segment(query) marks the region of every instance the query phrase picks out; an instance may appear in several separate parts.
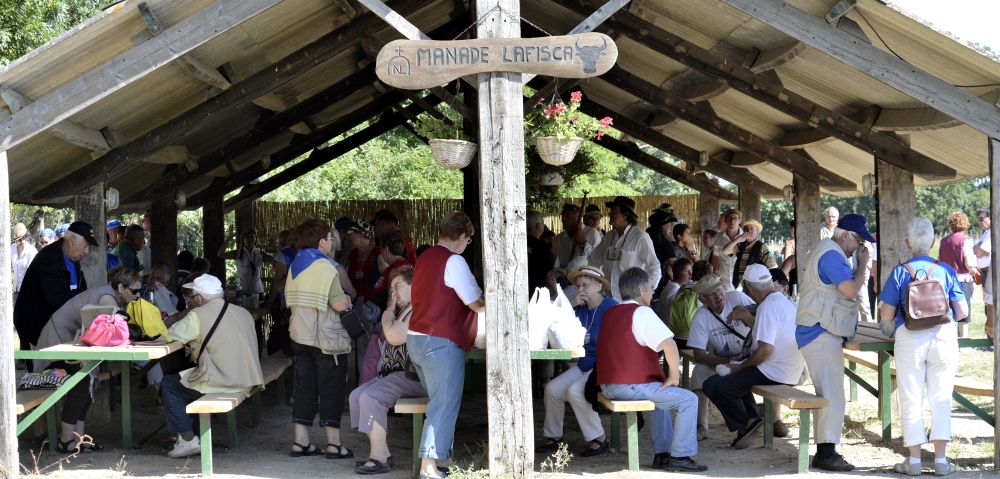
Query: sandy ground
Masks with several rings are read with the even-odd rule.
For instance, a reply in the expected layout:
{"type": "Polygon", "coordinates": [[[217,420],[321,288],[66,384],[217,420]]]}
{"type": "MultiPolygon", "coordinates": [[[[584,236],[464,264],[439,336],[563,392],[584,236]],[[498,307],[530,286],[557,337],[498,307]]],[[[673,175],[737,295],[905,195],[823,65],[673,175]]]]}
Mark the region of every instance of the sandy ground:
{"type": "MultiPolygon", "coordinates": [[[[216,475],[222,477],[300,478],[311,477],[354,477],[354,459],[328,460],[323,457],[290,458],[288,454],[292,439],[291,406],[277,404],[276,391],[265,391],[261,427],[251,428],[251,402],[246,402],[238,408],[239,448],[227,451],[224,416],[214,422],[214,462],[216,475]]],[[[107,450],[74,457],[30,450],[30,433],[20,439],[22,472],[30,475],[37,471],[48,477],[70,478],[109,477],[192,477],[200,474],[200,458],[172,459],[164,456],[168,448],[157,441],[166,434],[158,434],[137,451],[124,452],[121,448],[120,412],[115,411],[108,422],[87,427],[96,441],[107,445],[107,450]]],[[[785,421],[792,429],[790,438],[776,440],[776,449],[764,449],[762,437],[757,446],[741,451],[729,450],[728,445],[734,435],[725,430],[721,417],[713,407],[711,411],[710,438],[699,443],[698,461],[710,467],[703,475],[714,477],[753,477],[796,474],[797,413],[785,413],[785,421]]],[[[858,402],[849,404],[844,443],[839,450],[859,469],[850,475],[891,474],[892,464],[902,459],[903,447],[897,418],[891,444],[883,444],[880,439],[874,398],[861,391],[858,402]]],[[[961,409],[955,409],[953,417],[954,443],[948,448],[948,456],[961,467],[955,477],[979,477],[992,468],[992,427],[961,409]]],[[[653,454],[648,429],[640,432],[640,473],[627,472],[627,452],[619,451],[592,458],[573,457],[562,475],[592,475],[627,478],[669,474],[649,468],[653,454]]],[[[482,444],[487,440],[486,394],[465,394],[456,432],[456,459],[459,465],[467,465],[477,457],[483,458],[482,444]]],[[[380,477],[395,479],[411,478],[411,418],[389,417],[389,445],[397,464],[394,470],[380,477]]],[[[156,409],[152,388],[135,391],[133,398],[134,437],[137,442],[153,432],[164,421],[156,409]]],[[[574,455],[586,447],[571,409],[567,408],[565,439],[574,455]]],[[[343,443],[355,452],[357,458],[367,457],[368,438],[345,428],[342,435],[343,443]]],[[[536,441],[542,440],[541,425],[544,413],[540,399],[536,398],[534,408],[536,441]]],[[[322,445],[324,436],[318,427],[311,435],[314,443],[322,445]]],[[[925,448],[924,463],[930,466],[933,457],[930,448],[925,448]]],[[[610,431],[610,416],[602,416],[606,431],[610,431]]],[[[536,454],[536,471],[545,456],[536,454]]],[[[345,411],[343,419],[349,425],[349,414],[345,411]]]]}

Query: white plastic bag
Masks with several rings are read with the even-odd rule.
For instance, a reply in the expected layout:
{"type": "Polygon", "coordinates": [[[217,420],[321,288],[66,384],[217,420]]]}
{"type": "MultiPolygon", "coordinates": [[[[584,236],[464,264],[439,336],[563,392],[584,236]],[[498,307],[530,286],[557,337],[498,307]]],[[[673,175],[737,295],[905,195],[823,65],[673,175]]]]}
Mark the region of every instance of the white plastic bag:
{"type": "Polygon", "coordinates": [[[548,342],[550,347],[554,349],[570,349],[579,348],[583,346],[587,330],[581,324],[574,312],[569,300],[560,288],[557,299],[551,305],[552,322],[549,327],[548,334],[548,342]]]}
{"type": "Polygon", "coordinates": [[[548,331],[554,317],[553,312],[552,303],[549,299],[549,294],[547,289],[543,288],[536,288],[536,291],[529,301],[527,310],[528,314],[529,346],[531,350],[542,350],[547,349],[549,341],[548,331]]]}
{"type": "Polygon", "coordinates": [[[477,333],[476,337],[474,341],[473,349],[481,349],[485,350],[487,341],[486,338],[486,327],[484,321],[484,313],[480,311],[477,315],[477,333]]]}

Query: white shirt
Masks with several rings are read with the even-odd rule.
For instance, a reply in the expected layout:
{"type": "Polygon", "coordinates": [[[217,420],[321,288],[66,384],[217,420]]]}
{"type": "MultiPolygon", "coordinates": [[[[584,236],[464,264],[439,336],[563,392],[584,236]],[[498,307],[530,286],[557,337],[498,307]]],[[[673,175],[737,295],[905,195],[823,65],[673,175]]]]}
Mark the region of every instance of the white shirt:
{"type": "Polygon", "coordinates": [[[985,257],[977,258],[977,267],[981,269],[990,267],[991,263],[991,247],[990,230],[986,229],[983,233],[979,240],[979,241],[974,244],[983,250],[988,253],[985,257]]]}
{"type": "Polygon", "coordinates": [[[263,292],[263,287],[260,275],[263,262],[262,254],[260,249],[255,247],[252,251],[248,251],[241,246],[237,251],[235,260],[237,269],[238,286],[241,294],[246,295],[261,293],[263,292]]]}
{"type": "Polygon", "coordinates": [[[14,293],[19,292],[26,272],[30,264],[38,252],[35,247],[25,241],[21,254],[18,254],[16,243],[11,245],[10,254],[12,269],[14,276],[14,293]]]}
{"type": "Polygon", "coordinates": [[[823,221],[822,226],[820,233],[820,240],[825,239],[832,238],[835,228],[832,229],[828,227],[827,223],[823,221]]]}
{"type": "Polygon", "coordinates": [[[662,274],[660,265],[656,257],[653,244],[648,234],[640,228],[629,225],[624,231],[621,238],[615,230],[605,235],[599,244],[589,256],[589,264],[600,268],[612,286],[612,295],[615,299],[620,301],[621,297],[618,284],[621,273],[632,267],[640,267],[649,274],[651,283],[654,288],[659,282],[662,274]],[[612,251],[619,251],[617,259],[611,259],[612,251]]]}
{"type": "MultiPolygon", "coordinates": [[[[739,355],[742,350],[744,341],[734,334],[716,318],[712,311],[705,307],[701,307],[694,315],[687,342],[689,348],[704,350],[718,357],[731,357],[739,355]]],[[[747,338],[751,329],[739,321],[729,322],[728,316],[735,307],[756,304],[750,297],[740,291],[730,291],[725,293],[725,304],[719,317],[740,334],[747,338]]]]}
{"type": "MultiPolygon", "coordinates": [[[[635,339],[641,346],[648,347],[657,352],[662,350],[660,344],[666,339],[672,338],[674,336],[671,330],[663,323],[652,309],[647,306],[639,306],[633,314],[632,332],[635,339]]],[[[634,300],[630,300],[619,304],[639,304],[634,300]]]]}
{"type": "MultiPolygon", "coordinates": [[[[730,256],[723,253],[725,246],[729,244],[733,238],[729,237],[726,231],[724,230],[719,233],[718,238],[713,249],[715,255],[719,257],[719,262],[716,274],[723,278],[723,286],[726,291],[730,291],[734,289],[732,285],[733,270],[737,259],[735,255],[730,256]]],[[[743,234],[742,228],[738,228],[737,236],[743,234]]]]}
{"type": "Polygon", "coordinates": [[[151,251],[149,247],[148,244],[144,244],[141,250],[137,252],[137,256],[141,266],[140,274],[147,275],[151,273],[151,251]]]}
{"type": "Polygon", "coordinates": [[[456,293],[465,304],[469,304],[474,302],[482,296],[482,291],[479,287],[466,261],[459,255],[453,255],[447,260],[444,276],[445,285],[455,290],[456,293]]]}
{"type": "Polygon", "coordinates": [[[767,296],[758,307],[753,332],[753,337],[758,344],[762,342],[772,345],[773,349],[772,355],[756,367],[768,378],[779,383],[793,385],[798,384],[805,366],[805,362],[798,348],[795,337],[796,325],[795,321],[796,313],[796,305],[781,293],[774,293],[767,296]]]}
{"type": "Polygon", "coordinates": [[[660,295],[657,312],[662,321],[665,323],[669,322],[670,311],[673,302],[680,290],[680,285],[673,281],[669,281],[663,288],[660,295]]]}
{"type": "MultiPolygon", "coordinates": [[[[569,264],[573,257],[573,252],[574,240],[567,235],[566,232],[562,232],[554,238],[556,246],[556,261],[554,267],[559,268],[566,268],[569,264]]],[[[584,226],[583,230],[585,237],[585,242],[581,245],[577,245],[578,249],[576,256],[581,256],[587,259],[596,247],[601,243],[602,237],[599,232],[595,229],[584,226]]]]}

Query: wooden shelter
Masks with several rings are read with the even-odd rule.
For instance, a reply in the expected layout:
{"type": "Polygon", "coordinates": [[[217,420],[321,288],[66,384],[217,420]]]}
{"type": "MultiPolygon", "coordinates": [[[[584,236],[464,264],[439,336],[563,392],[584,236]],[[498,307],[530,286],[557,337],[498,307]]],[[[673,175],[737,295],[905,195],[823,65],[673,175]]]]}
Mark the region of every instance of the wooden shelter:
{"type": "MultiPolygon", "coordinates": [[[[152,209],[154,262],[175,263],[177,208],[204,208],[205,251],[210,255],[223,244],[223,212],[237,210],[237,223],[252,226],[252,200],[400,125],[445,100],[457,108],[471,127],[480,126],[481,159],[465,169],[465,208],[483,233],[475,247],[489,305],[525,303],[524,177],[521,114],[535,102],[520,96],[522,80],[545,95],[555,86],[553,79],[494,72],[460,83],[467,104],[453,102],[454,88],[434,88],[425,93],[394,90],[377,82],[374,58],[381,46],[396,38],[523,37],[597,30],[614,38],[620,51],[616,67],[596,79],[559,82],[560,89],[579,88],[585,93],[584,113],[610,117],[628,141],[606,139],[597,143],[701,192],[702,225],[714,226],[720,199],[738,200],[747,217],[759,216],[761,198],[779,198],[788,187],[794,196],[799,250],[806,251],[819,240],[820,194],[861,195],[868,174],[877,188],[882,276],[906,255],[901,236],[914,212],[914,187],[990,175],[1000,168],[991,161],[1000,135],[1000,60],[875,0],[452,0],[147,0],[125,0],[0,70],[0,177],[12,202],[75,207],[78,219],[104,225],[106,190],[115,187],[126,210],[152,209]],[[639,150],[636,139],[684,161],[685,167],[677,168],[639,150]],[[308,158],[263,182],[258,178],[310,151],[308,158]],[[332,145],[328,141],[375,117],[377,121],[332,145]],[[739,186],[738,195],[721,188],[706,172],[739,186]]],[[[490,398],[491,416],[491,473],[530,476],[532,447],[526,354],[514,354],[527,348],[523,325],[516,318],[523,306],[490,311],[490,398]]],[[[0,336],[0,409],[12,410],[13,382],[12,342],[6,329],[0,336]]],[[[13,414],[0,415],[0,471],[18,471],[13,414]]],[[[106,259],[99,246],[85,260],[89,284],[103,284],[106,259]]],[[[11,317],[9,283],[0,282],[0,312],[11,317]]],[[[9,223],[8,200],[0,195],[0,223],[9,223]]],[[[993,211],[1000,210],[994,182],[993,211]]],[[[9,227],[0,236],[9,243],[9,227]]]]}

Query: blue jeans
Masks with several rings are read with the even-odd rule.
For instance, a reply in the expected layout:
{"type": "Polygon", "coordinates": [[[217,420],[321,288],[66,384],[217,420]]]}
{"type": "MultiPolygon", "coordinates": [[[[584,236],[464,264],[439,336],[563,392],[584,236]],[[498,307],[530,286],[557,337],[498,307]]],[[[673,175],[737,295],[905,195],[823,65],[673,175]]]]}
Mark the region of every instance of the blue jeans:
{"type": "Polygon", "coordinates": [[[674,457],[688,457],[697,455],[697,440],[696,433],[698,406],[697,396],[690,391],[677,387],[670,387],[660,390],[661,383],[654,382],[645,384],[605,384],[601,387],[607,399],[628,401],[637,400],[648,400],[654,403],[655,409],[649,413],[651,434],[655,454],[668,453],[674,457]],[[676,411],[676,417],[672,425],[670,418],[670,410],[676,411]]]}
{"type": "Polygon", "coordinates": [[[448,339],[433,336],[415,335],[407,335],[407,345],[409,356],[421,382],[428,394],[427,415],[419,451],[419,457],[443,460],[452,455],[452,450],[455,426],[461,402],[465,371],[465,350],[448,339]]]}
{"type": "Polygon", "coordinates": [[[168,432],[179,433],[193,431],[197,434],[197,416],[186,414],[186,406],[204,395],[196,390],[184,387],[179,373],[165,375],[161,384],[161,390],[164,407],[165,418],[168,432]]]}
{"type": "Polygon", "coordinates": [[[755,366],[741,370],[735,374],[724,376],[713,375],[704,382],[702,389],[704,393],[719,410],[723,416],[730,431],[737,431],[746,427],[751,419],[762,419],[751,389],[756,385],[771,385],[780,384],[768,378],[755,366]]]}

